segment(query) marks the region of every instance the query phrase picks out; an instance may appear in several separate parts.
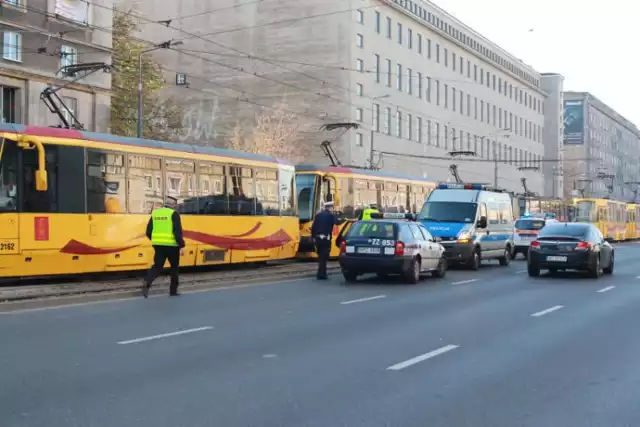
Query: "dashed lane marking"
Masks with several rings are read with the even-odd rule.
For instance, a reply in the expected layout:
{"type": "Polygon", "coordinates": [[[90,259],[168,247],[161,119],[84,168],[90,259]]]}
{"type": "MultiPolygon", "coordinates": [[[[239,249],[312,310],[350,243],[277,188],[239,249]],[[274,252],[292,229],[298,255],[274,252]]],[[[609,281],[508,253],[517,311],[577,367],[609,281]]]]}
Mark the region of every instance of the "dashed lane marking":
{"type": "Polygon", "coordinates": [[[565,307],[561,305],[558,305],[553,307],[531,314],[532,317],[540,317],[550,313],[554,312],[563,308],[565,307]]]}
{"type": "Polygon", "coordinates": [[[460,346],[456,345],[448,345],[432,351],[415,357],[399,363],[393,365],[387,368],[387,370],[398,371],[419,363],[456,349],[460,346]]]}

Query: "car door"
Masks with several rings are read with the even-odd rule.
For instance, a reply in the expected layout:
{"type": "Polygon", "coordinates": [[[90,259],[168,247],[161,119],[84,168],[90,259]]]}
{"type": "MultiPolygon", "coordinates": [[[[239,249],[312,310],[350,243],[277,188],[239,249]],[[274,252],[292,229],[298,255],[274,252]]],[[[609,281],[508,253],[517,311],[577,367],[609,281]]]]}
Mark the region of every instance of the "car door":
{"type": "Polygon", "coordinates": [[[601,253],[601,257],[600,261],[602,266],[610,266],[613,249],[612,245],[606,241],[601,232],[596,227],[592,227],[592,233],[596,241],[600,248],[601,253]]]}
{"type": "Polygon", "coordinates": [[[433,256],[430,249],[429,245],[417,224],[409,224],[413,237],[415,244],[418,245],[420,255],[422,259],[422,267],[424,270],[431,269],[435,268],[433,264],[433,256]]]}
{"type": "Polygon", "coordinates": [[[430,256],[433,261],[434,268],[437,268],[438,265],[442,256],[442,252],[444,252],[444,248],[439,243],[435,242],[434,238],[424,226],[418,226],[424,237],[429,251],[430,256]]]}

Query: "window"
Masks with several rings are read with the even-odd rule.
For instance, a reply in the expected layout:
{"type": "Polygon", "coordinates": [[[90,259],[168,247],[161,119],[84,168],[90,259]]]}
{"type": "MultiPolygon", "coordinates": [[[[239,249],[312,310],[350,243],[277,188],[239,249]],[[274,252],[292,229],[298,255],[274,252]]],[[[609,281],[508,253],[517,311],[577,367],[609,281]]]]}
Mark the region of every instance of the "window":
{"type": "Polygon", "coordinates": [[[444,84],[444,107],[447,108],[448,108],[448,84],[444,84]]]}
{"type": "Polygon", "coordinates": [[[357,18],[357,22],[361,24],[364,24],[364,12],[361,10],[357,10],[356,12],[357,18]]]}
{"type": "Polygon", "coordinates": [[[443,128],[444,138],[444,148],[445,150],[448,149],[448,134],[449,136],[448,130],[448,126],[446,125],[445,124],[443,128]]]}
{"type": "Polygon", "coordinates": [[[436,105],[440,105],[440,83],[437,79],[436,82],[436,105]]]}
{"type": "Polygon", "coordinates": [[[8,87],[2,87],[2,123],[18,123],[21,121],[19,116],[19,112],[18,108],[16,104],[17,94],[17,89],[8,87]]]}
{"type": "Polygon", "coordinates": [[[363,109],[361,108],[356,108],[356,121],[361,122],[363,121],[363,109]]]}
{"type": "Polygon", "coordinates": [[[417,97],[421,99],[423,95],[422,94],[423,84],[423,80],[422,73],[418,72],[417,75],[417,85],[418,83],[417,92],[417,97]]]}
{"type": "Polygon", "coordinates": [[[164,190],[162,184],[162,166],[161,159],[157,158],[131,154],[127,157],[129,166],[127,179],[128,183],[128,193],[127,202],[130,213],[141,213],[148,214],[157,206],[162,206],[164,199],[164,190]]]}
{"type": "Polygon", "coordinates": [[[379,119],[380,111],[379,104],[375,103],[373,105],[373,116],[372,121],[373,121],[372,125],[375,132],[379,132],[380,130],[379,119]]]}
{"type": "Polygon", "coordinates": [[[202,213],[207,214],[227,214],[229,209],[227,194],[227,182],[225,172],[228,168],[222,165],[200,162],[198,166],[199,172],[199,194],[202,213]]]}
{"type": "Polygon", "coordinates": [[[444,66],[447,67],[448,67],[448,61],[449,53],[447,48],[444,48],[443,52],[444,58],[444,66]]]}
{"type": "Polygon", "coordinates": [[[407,29],[407,36],[408,48],[411,49],[413,48],[413,33],[411,29],[407,29]]]}
{"type": "Polygon", "coordinates": [[[421,117],[416,117],[416,138],[417,142],[421,143],[422,141],[422,132],[423,122],[421,117]]]}
{"type": "MultiPolygon", "coordinates": [[[[73,127],[76,123],[73,117],[78,118],[77,109],[77,99],[69,97],[62,97],[62,101],[67,108],[66,109],[63,107],[61,108],[63,116],[69,125],[73,127]]],[[[65,125],[62,122],[61,125],[65,125]]]]}
{"type": "Polygon", "coordinates": [[[86,182],[87,188],[87,213],[127,213],[125,162],[125,155],[119,153],[100,150],[88,149],[87,154],[86,182]]]}
{"type": "Polygon", "coordinates": [[[356,146],[361,147],[363,147],[363,134],[361,133],[356,133],[356,146]]]}
{"type": "Polygon", "coordinates": [[[364,39],[363,35],[359,34],[357,34],[357,47],[362,48],[364,47],[364,39]]]}
{"type": "Polygon", "coordinates": [[[471,79],[471,65],[469,60],[467,60],[467,78],[471,79]]]}
{"type": "Polygon", "coordinates": [[[407,92],[408,94],[412,94],[413,93],[412,76],[412,72],[411,68],[407,68],[407,92]]]}
{"type": "Polygon", "coordinates": [[[402,75],[403,71],[402,69],[402,65],[398,63],[397,65],[396,72],[396,82],[397,90],[402,91],[402,75]]]}
{"type": "Polygon", "coordinates": [[[463,91],[459,91],[460,98],[459,103],[460,103],[459,108],[460,115],[463,115],[464,113],[464,102],[463,104],[464,98],[464,93],[463,91]]]}
{"type": "Polygon", "coordinates": [[[471,98],[470,94],[468,94],[466,95],[467,101],[466,99],[467,105],[467,116],[470,117],[471,115],[471,98]]]}
{"type": "Polygon", "coordinates": [[[454,87],[452,87],[452,111],[456,112],[456,97],[457,93],[456,92],[456,88],[454,87]]]}
{"type": "Polygon", "coordinates": [[[385,134],[390,135],[391,133],[391,108],[389,107],[385,107],[385,128],[384,130],[385,134]]]}
{"type": "Polygon", "coordinates": [[[392,37],[392,22],[391,18],[387,17],[386,20],[386,35],[388,39],[391,39],[392,37]]]}
{"type": "Polygon", "coordinates": [[[386,85],[389,87],[391,87],[392,77],[392,69],[391,60],[386,59],[386,85]]]}
{"type": "Polygon", "coordinates": [[[9,60],[18,62],[22,62],[22,34],[15,32],[4,32],[3,39],[3,58],[9,60]]]}
{"type": "Polygon", "coordinates": [[[403,28],[401,23],[397,23],[397,40],[399,44],[402,44],[403,34],[403,28]]]}
{"type": "Polygon", "coordinates": [[[436,62],[439,63],[440,63],[440,45],[436,43],[436,62]]]}
{"type": "Polygon", "coordinates": [[[198,211],[198,207],[194,206],[189,209],[188,200],[197,196],[197,186],[195,170],[195,162],[187,160],[167,159],[165,162],[165,196],[169,196],[177,199],[179,204],[186,205],[187,211],[198,211]]]}
{"type": "Polygon", "coordinates": [[[477,65],[474,65],[474,81],[478,82],[477,81],[478,69],[477,65]]]}
{"type": "Polygon", "coordinates": [[[62,44],[60,54],[60,66],[62,67],[69,66],[77,64],[77,48],[71,46],[63,45],[62,44]]]}
{"type": "Polygon", "coordinates": [[[364,71],[364,67],[363,60],[361,59],[357,59],[356,64],[356,69],[358,72],[362,72],[364,71]]]}
{"type": "Polygon", "coordinates": [[[411,114],[407,114],[406,120],[407,128],[407,139],[412,140],[413,138],[413,118],[411,114]]]}
{"type": "Polygon", "coordinates": [[[430,39],[427,39],[427,58],[430,59],[431,59],[431,54],[432,48],[431,50],[432,43],[430,39]]]}
{"type": "Polygon", "coordinates": [[[85,0],[64,0],[66,1],[57,0],[55,3],[54,14],[57,17],[65,18],[76,23],[87,25],[89,24],[89,9],[90,3],[85,0]]]}
{"type": "Polygon", "coordinates": [[[402,137],[402,113],[398,110],[396,114],[396,136],[400,138],[402,137]]]}
{"type": "Polygon", "coordinates": [[[456,71],[456,65],[457,59],[455,52],[452,52],[452,70],[455,71],[456,71]]]}
{"type": "Polygon", "coordinates": [[[460,70],[460,74],[463,75],[464,75],[464,61],[463,57],[460,57],[460,64],[459,66],[460,70]]]}
{"type": "Polygon", "coordinates": [[[418,34],[417,37],[417,48],[418,54],[422,54],[423,52],[423,39],[421,34],[418,34]]]}
{"type": "Polygon", "coordinates": [[[376,33],[380,34],[381,30],[381,16],[379,11],[376,11],[375,14],[375,29],[376,33]]]}
{"type": "Polygon", "coordinates": [[[428,77],[426,79],[426,101],[430,103],[431,101],[431,79],[432,78],[428,77]]]}
{"type": "Polygon", "coordinates": [[[357,96],[363,96],[363,85],[358,83],[357,85],[356,83],[356,92],[357,96]]]}
{"type": "Polygon", "coordinates": [[[227,188],[229,195],[229,215],[256,215],[256,202],[254,174],[252,169],[244,167],[233,166],[229,168],[229,175],[227,178],[227,188]]]}
{"type": "Polygon", "coordinates": [[[376,84],[380,82],[380,57],[378,54],[374,54],[375,77],[376,84]]]}

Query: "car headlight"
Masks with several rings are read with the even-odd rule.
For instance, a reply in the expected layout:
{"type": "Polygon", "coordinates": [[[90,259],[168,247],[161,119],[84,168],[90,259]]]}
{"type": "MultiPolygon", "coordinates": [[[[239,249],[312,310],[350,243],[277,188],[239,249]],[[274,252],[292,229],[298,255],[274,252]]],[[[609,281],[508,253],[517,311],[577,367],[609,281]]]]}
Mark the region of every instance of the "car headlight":
{"type": "Polygon", "coordinates": [[[472,239],[470,232],[464,231],[458,235],[457,242],[460,243],[467,243],[471,241],[472,239]]]}

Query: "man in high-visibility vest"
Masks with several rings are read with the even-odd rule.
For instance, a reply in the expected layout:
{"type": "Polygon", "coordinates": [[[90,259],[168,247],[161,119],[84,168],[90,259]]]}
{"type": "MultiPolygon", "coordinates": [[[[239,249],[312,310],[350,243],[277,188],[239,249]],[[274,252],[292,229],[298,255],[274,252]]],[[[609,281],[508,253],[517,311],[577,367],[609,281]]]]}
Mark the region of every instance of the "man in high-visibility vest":
{"type": "Polygon", "coordinates": [[[146,235],[151,241],[155,253],[153,266],[149,271],[143,285],[143,296],[147,299],[149,290],[153,282],[161,273],[167,260],[170,265],[171,280],[169,296],[178,296],[180,250],[185,247],[180,216],[176,210],[177,200],[171,197],[167,197],[164,207],[152,210],[150,221],[147,223],[146,235]]]}
{"type": "Polygon", "coordinates": [[[367,208],[363,210],[359,218],[357,219],[362,220],[368,220],[372,219],[370,214],[379,214],[380,212],[377,208],[377,204],[373,203],[367,208]]]}

